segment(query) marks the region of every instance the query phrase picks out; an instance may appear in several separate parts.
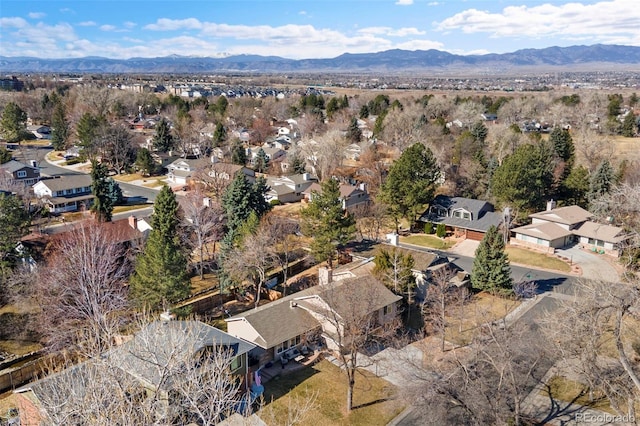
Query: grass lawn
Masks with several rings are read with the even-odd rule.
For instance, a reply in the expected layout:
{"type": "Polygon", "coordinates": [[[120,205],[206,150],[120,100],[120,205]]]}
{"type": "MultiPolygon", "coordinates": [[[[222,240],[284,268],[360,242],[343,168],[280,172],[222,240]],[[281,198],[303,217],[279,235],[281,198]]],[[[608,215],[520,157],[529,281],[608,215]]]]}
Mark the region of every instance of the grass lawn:
{"type": "Polygon", "coordinates": [[[156,188],[160,186],[162,186],[166,184],[165,179],[167,178],[156,178],[152,179],[147,179],[147,183],[144,183],[142,186],[150,188],[156,188]]]}
{"type": "Polygon", "coordinates": [[[542,395],[551,397],[556,400],[583,406],[613,414],[617,414],[611,407],[608,399],[601,392],[594,392],[594,399],[590,401],[589,394],[589,387],[583,384],[566,378],[561,376],[553,376],[547,383],[547,387],[540,391],[542,395]]]}
{"type": "Polygon", "coordinates": [[[568,273],[571,271],[571,267],[565,262],[561,260],[543,253],[538,253],[533,251],[515,247],[506,247],[505,250],[509,258],[510,262],[520,264],[547,269],[556,270],[561,272],[568,273]]]}
{"type": "Polygon", "coordinates": [[[0,307],[0,351],[18,355],[27,354],[34,351],[40,350],[42,347],[38,340],[38,337],[29,331],[29,322],[33,320],[32,317],[38,310],[38,306],[28,305],[22,305],[8,304],[0,307]]]}
{"type": "MultiPolygon", "coordinates": [[[[143,176],[137,173],[132,173],[134,174],[124,174],[116,175],[112,176],[113,179],[120,182],[131,182],[137,180],[145,179],[143,176]]],[[[147,177],[146,179],[151,179],[147,177]]]]}
{"type": "Polygon", "coordinates": [[[259,414],[262,419],[275,419],[270,424],[287,424],[288,407],[299,405],[300,401],[316,397],[312,407],[300,424],[312,424],[316,426],[351,425],[364,425],[368,426],[385,425],[404,409],[403,402],[394,398],[394,387],[384,380],[364,371],[356,379],[353,400],[354,408],[350,414],[346,416],[346,396],[347,386],[345,374],[336,366],[325,360],[314,365],[284,376],[277,376],[265,384],[265,406],[259,414]]]}
{"type": "Polygon", "coordinates": [[[493,295],[484,292],[473,295],[471,301],[461,307],[452,305],[450,310],[450,314],[447,318],[447,323],[445,335],[446,340],[457,345],[465,345],[469,343],[477,332],[482,324],[500,319],[504,317],[522,303],[521,302],[493,295]]]}
{"type": "Polygon", "coordinates": [[[151,207],[151,204],[145,204],[147,203],[143,204],[125,205],[114,206],[113,214],[126,212],[131,211],[133,211],[146,208],[151,207]]]}
{"type": "Polygon", "coordinates": [[[400,236],[400,242],[404,243],[417,245],[436,249],[441,250],[446,250],[452,247],[455,243],[449,240],[444,240],[435,236],[428,235],[424,234],[420,234],[416,235],[411,235],[406,237],[400,236]]]}

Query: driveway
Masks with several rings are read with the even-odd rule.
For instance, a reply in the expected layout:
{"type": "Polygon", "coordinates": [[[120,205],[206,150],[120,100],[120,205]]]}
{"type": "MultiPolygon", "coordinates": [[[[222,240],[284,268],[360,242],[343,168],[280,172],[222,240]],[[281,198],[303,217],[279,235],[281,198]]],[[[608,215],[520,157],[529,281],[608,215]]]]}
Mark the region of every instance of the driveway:
{"type": "Polygon", "coordinates": [[[615,282],[620,282],[620,268],[615,265],[616,259],[607,256],[583,250],[576,245],[575,246],[563,249],[556,250],[556,254],[567,258],[571,260],[572,264],[576,264],[581,268],[583,277],[588,279],[615,282]]]}

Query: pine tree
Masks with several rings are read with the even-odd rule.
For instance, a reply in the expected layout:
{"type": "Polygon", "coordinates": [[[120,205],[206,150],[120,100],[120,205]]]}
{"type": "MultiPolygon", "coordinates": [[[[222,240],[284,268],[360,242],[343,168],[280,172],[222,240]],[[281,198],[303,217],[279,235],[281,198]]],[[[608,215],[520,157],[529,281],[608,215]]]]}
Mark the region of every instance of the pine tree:
{"type": "Polygon", "coordinates": [[[245,149],[240,141],[237,141],[232,148],[232,156],[231,160],[233,164],[244,166],[246,164],[247,160],[246,150],[245,149]]]}
{"type": "Polygon", "coordinates": [[[142,148],[138,150],[135,164],[138,169],[143,176],[147,176],[153,174],[156,168],[156,164],[152,156],[150,151],[146,148],[142,148]]]}
{"type": "Polygon", "coordinates": [[[3,164],[10,161],[12,158],[12,154],[10,151],[3,147],[0,147],[0,164],[3,164]]]}
{"type": "Polygon", "coordinates": [[[64,106],[62,102],[58,101],[53,112],[52,121],[52,125],[51,144],[55,150],[62,150],[65,148],[69,134],[69,124],[66,118],[64,106]]]}
{"type": "Polygon", "coordinates": [[[93,159],[94,147],[98,135],[99,127],[104,124],[104,121],[88,112],[85,112],[81,117],[76,126],[76,132],[78,139],[78,145],[82,147],[86,156],[93,159]]]}
{"type": "Polygon", "coordinates": [[[491,226],[480,243],[476,251],[471,276],[471,282],[474,289],[488,291],[495,294],[507,294],[511,293],[513,284],[509,260],[505,252],[505,244],[502,236],[497,227],[491,226]]]}
{"type": "Polygon", "coordinates": [[[226,140],[227,136],[227,133],[225,128],[222,123],[217,123],[214,131],[213,138],[213,146],[215,147],[219,147],[223,145],[226,140]]]}
{"type": "Polygon", "coordinates": [[[266,154],[263,148],[260,148],[257,153],[256,155],[255,164],[255,170],[260,173],[264,173],[268,168],[269,164],[269,159],[266,154]]]}
{"type": "Polygon", "coordinates": [[[608,160],[603,160],[600,164],[590,180],[588,197],[590,201],[594,200],[599,197],[609,192],[614,183],[614,171],[608,160]]]}
{"type": "Polygon", "coordinates": [[[111,201],[114,206],[122,203],[123,199],[123,193],[121,188],[118,182],[111,178],[107,179],[107,196],[111,201]]]}
{"type": "Polygon", "coordinates": [[[352,143],[358,143],[361,141],[363,134],[362,136],[362,131],[359,127],[358,125],[358,121],[356,117],[353,117],[350,122],[347,132],[347,139],[352,143]]]}
{"type": "Polygon", "coordinates": [[[301,211],[302,219],[302,229],[304,234],[313,238],[311,245],[311,251],[318,262],[327,261],[332,268],[334,256],[342,246],[352,239],[355,232],[355,219],[351,214],[343,210],[340,198],[339,184],[336,180],[330,179],[321,184],[321,193],[314,192],[309,206],[301,211]]]}
{"type": "Polygon", "coordinates": [[[248,218],[253,211],[259,219],[271,208],[264,197],[268,189],[265,178],[258,178],[253,185],[247,179],[245,173],[238,173],[226,190],[222,197],[222,206],[225,211],[225,215],[227,219],[227,228],[229,232],[236,232],[248,218]]]}
{"type": "Polygon", "coordinates": [[[177,228],[180,220],[178,203],[175,195],[166,184],[158,195],[154,204],[154,211],[151,222],[152,228],[143,251],[137,258],[134,272],[130,280],[131,294],[141,307],[145,307],[155,310],[163,308],[165,303],[174,303],[190,295],[190,282],[187,272],[187,258],[180,244],[177,232],[177,228]]]}
{"type": "Polygon", "coordinates": [[[108,172],[107,167],[93,159],[92,164],[91,174],[92,182],[92,193],[95,197],[91,206],[91,211],[95,213],[98,220],[107,222],[111,221],[114,204],[109,193],[108,172]]]}
{"type": "Polygon", "coordinates": [[[3,268],[12,264],[14,260],[16,244],[20,241],[20,238],[28,233],[30,222],[30,218],[21,198],[15,195],[7,195],[0,192],[0,228],[2,231],[0,233],[0,275],[2,275],[3,268]]]}
{"type": "Polygon", "coordinates": [[[15,102],[10,102],[5,105],[2,113],[2,117],[0,119],[0,135],[8,142],[17,142],[25,137],[27,116],[26,112],[20,108],[15,102]]]}
{"type": "Polygon", "coordinates": [[[161,152],[166,152],[174,148],[174,142],[173,137],[170,131],[170,126],[168,122],[163,118],[155,125],[155,134],[153,138],[153,144],[154,148],[161,152]]]}
{"type": "Polygon", "coordinates": [[[622,124],[622,135],[626,137],[634,137],[636,130],[636,120],[635,115],[630,110],[626,115],[622,124]]]}
{"type": "Polygon", "coordinates": [[[555,152],[558,157],[563,161],[567,163],[572,161],[575,155],[575,148],[573,143],[572,138],[568,130],[563,129],[559,127],[555,127],[550,134],[549,140],[552,145],[555,152]]]}

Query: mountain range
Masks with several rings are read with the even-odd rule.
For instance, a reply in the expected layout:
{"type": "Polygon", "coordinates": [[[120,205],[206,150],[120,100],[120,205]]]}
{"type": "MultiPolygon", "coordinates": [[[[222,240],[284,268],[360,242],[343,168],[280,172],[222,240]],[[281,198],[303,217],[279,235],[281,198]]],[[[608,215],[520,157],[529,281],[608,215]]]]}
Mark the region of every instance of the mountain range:
{"type": "Polygon", "coordinates": [[[459,55],[437,50],[420,50],[412,51],[395,49],[374,53],[352,54],[346,53],[334,58],[293,60],[275,56],[243,55],[220,57],[185,57],[175,55],[151,58],[112,59],[100,57],[90,57],[63,59],[47,59],[31,57],[0,57],[0,72],[6,73],[175,73],[194,74],[218,72],[269,73],[303,73],[324,72],[347,73],[388,73],[392,74],[423,71],[436,74],[446,72],[459,72],[493,75],[509,72],[541,71],[545,70],[590,71],[635,70],[640,64],[640,47],[632,46],[598,44],[587,46],[553,47],[538,49],[525,49],[503,54],[459,55]]]}

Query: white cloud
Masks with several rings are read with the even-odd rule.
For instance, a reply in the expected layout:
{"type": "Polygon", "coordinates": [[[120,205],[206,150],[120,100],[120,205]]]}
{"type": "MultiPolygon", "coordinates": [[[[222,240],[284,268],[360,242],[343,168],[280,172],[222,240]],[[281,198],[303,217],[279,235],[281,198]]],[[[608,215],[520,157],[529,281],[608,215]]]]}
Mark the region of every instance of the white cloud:
{"type": "Polygon", "coordinates": [[[61,8],[60,11],[62,13],[66,13],[75,14],[75,11],[73,9],[69,8],[61,8]]]}
{"type": "Polygon", "coordinates": [[[110,32],[108,31],[112,31],[116,30],[116,27],[112,25],[107,25],[105,24],[100,26],[100,30],[110,32]]]}
{"type": "Polygon", "coordinates": [[[398,5],[404,6],[408,5],[412,5],[413,4],[413,0],[397,0],[395,4],[398,5]]]}
{"type": "Polygon", "coordinates": [[[95,26],[97,25],[97,23],[93,21],[84,21],[77,24],[80,26],[86,27],[95,26]]]}
{"type": "Polygon", "coordinates": [[[46,14],[41,12],[30,12],[29,14],[28,12],[28,17],[32,19],[40,19],[46,16],[46,14]]]}
{"type": "Polygon", "coordinates": [[[637,42],[640,37],[640,10],[635,0],[610,0],[592,4],[570,3],[556,5],[547,3],[530,7],[525,5],[505,7],[501,12],[495,13],[474,9],[469,9],[454,15],[436,24],[437,30],[445,32],[460,30],[464,33],[487,33],[494,37],[526,37],[531,38],[562,37],[566,39],[575,37],[587,40],[602,42],[611,38],[616,38],[622,42],[630,43],[637,42]]]}
{"type": "Polygon", "coordinates": [[[123,23],[123,25],[124,27],[130,29],[134,28],[138,25],[135,22],[127,21],[123,23]]]}
{"type": "Polygon", "coordinates": [[[428,6],[437,6],[441,4],[441,3],[437,1],[435,1],[427,3],[428,6]]]}
{"type": "Polygon", "coordinates": [[[395,29],[390,27],[367,27],[367,28],[358,29],[358,33],[364,34],[368,34],[383,35],[391,37],[402,37],[422,35],[426,34],[426,32],[416,28],[408,27],[395,29]]]}
{"type": "Polygon", "coordinates": [[[0,27],[7,28],[23,28],[28,26],[28,25],[27,21],[22,18],[18,17],[9,17],[5,18],[0,18],[0,27]]]}
{"type": "Polygon", "coordinates": [[[166,18],[159,18],[155,24],[149,24],[142,28],[155,31],[164,31],[187,30],[198,30],[202,29],[203,25],[199,20],[195,18],[191,18],[179,20],[170,19],[166,18]]]}

